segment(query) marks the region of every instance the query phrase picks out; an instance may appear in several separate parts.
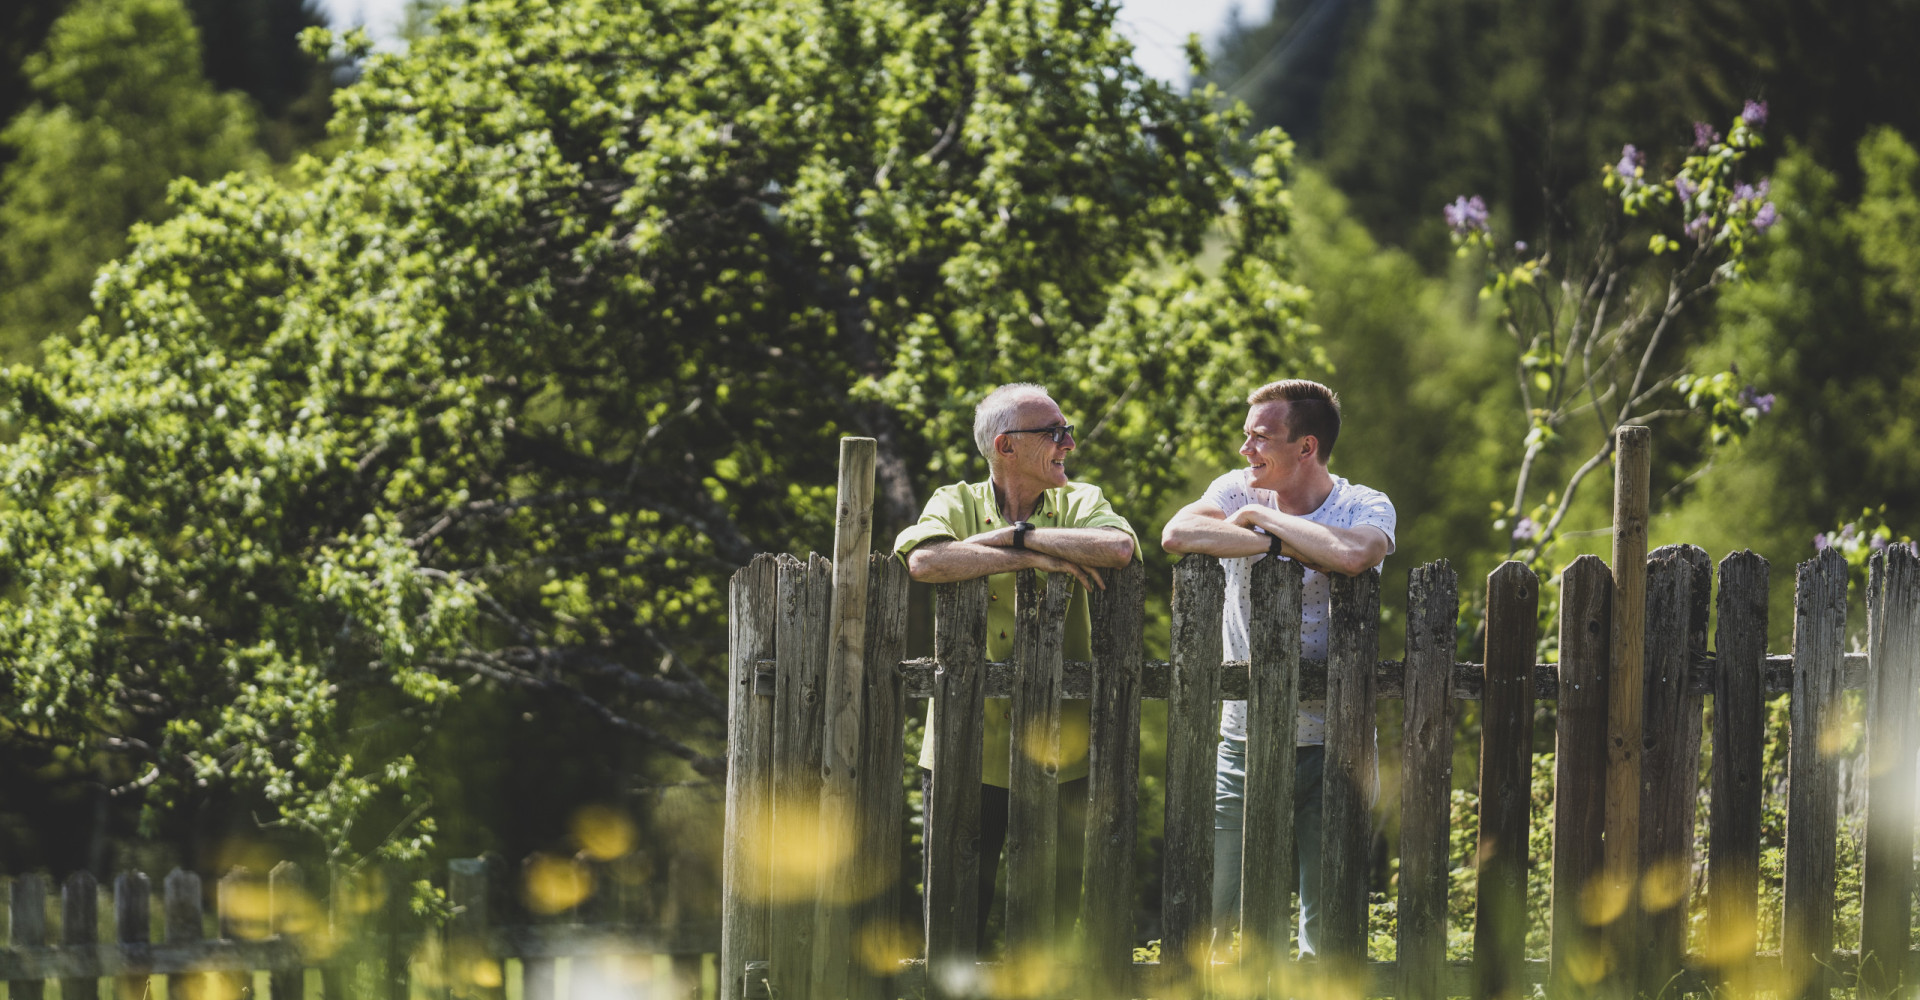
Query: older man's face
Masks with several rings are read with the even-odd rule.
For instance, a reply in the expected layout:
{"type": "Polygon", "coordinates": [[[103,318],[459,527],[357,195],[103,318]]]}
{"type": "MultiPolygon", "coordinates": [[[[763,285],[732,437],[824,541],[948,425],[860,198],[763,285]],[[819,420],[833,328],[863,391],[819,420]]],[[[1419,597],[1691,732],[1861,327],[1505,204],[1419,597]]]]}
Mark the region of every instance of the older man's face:
{"type": "MultiPolygon", "coordinates": [[[[1066,455],[1075,448],[1075,441],[1070,434],[1063,436],[1057,445],[1049,435],[1041,433],[1021,433],[1002,436],[1001,440],[1011,444],[1012,454],[1002,465],[1010,486],[1017,482],[1032,488],[1049,489],[1067,485],[1068,479],[1065,463],[1066,455]]],[[[1068,423],[1058,405],[1050,399],[1034,398],[1021,403],[1016,427],[1022,429],[1063,427],[1068,423]]]]}

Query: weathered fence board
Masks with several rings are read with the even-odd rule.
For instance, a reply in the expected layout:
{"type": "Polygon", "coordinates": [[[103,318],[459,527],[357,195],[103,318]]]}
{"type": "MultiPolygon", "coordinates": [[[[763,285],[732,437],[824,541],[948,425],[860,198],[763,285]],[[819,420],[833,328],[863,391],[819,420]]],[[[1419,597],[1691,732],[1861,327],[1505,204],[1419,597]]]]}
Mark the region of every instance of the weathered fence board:
{"type": "MultiPolygon", "coordinates": [[[[769,823],[777,844],[797,836],[812,836],[821,819],[821,769],[824,750],[825,680],[831,632],[829,619],[833,584],[833,565],[815,553],[804,561],[783,554],[778,567],[778,617],[773,638],[778,666],[773,703],[773,793],[769,823]]],[[[778,995],[801,1000],[812,994],[810,977],[817,924],[811,895],[794,892],[793,879],[769,857],[769,891],[775,903],[770,912],[772,986],[778,995]]]]}
{"type": "Polygon", "coordinates": [[[1860,944],[1862,997],[1898,996],[1912,981],[1904,961],[1910,950],[1914,883],[1916,716],[1916,682],[1920,677],[1920,560],[1906,547],[1892,547],[1874,557],[1869,607],[1869,654],[1872,667],[1867,695],[1866,759],[1868,778],[1860,944]]]}
{"type": "Polygon", "coordinates": [[[1060,849],[1057,826],[1060,811],[1058,781],[1061,714],[1060,682],[1067,603],[1073,578],[1063,573],[1049,573],[1043,587],[1030,569],[1018,575],[1014,656],[1018,682],[1011,708],[1011,747],[1007,857],[1006,940],[1049,950],[1055,939],[1056,864],[1060,849]]]}
{"type": "Polygon", "coordinates": [[[1598,557],[1587,555],[1578,558],[1562,572],[1559,627],[1559,703],[1556,717],[1550,959],[1553,997],[1572,998],[1590,994],[1607,973],[1597,925],[1589,919],[1582,897],[1599,886],[1604,864],[1603,842],[1607,747],[1606,707],[1613,586],[1610,569],[1598,557]]]}
{"type": "Polygon", "coordinates": [[[1636,973],[1626,966],[1637,957],[1638,917],[1633,901],[1639,869],[1643,668],[1646,566],[1651,455],[1651,430],[1643,426],[1621,428],[1616,432],[1615,485],[1611,564],[1614,579],[1608,697],[1609,750],[1604,850],[1609,892],[1628,904],[1606,927],[1604,935],[1615,961],[1622,964],[1615,972],[1615,980],[1633,984],[1636,973]]]}
{"type": "Polygon", "coordinates": [[[924,853],[929,860],[926,879],[926,957],[936,968],[945,962],[970,961],[978,947],[977,935],[980,810],[979,786],[982,772],[983,663],[986,644],[987,581],[983,578],[937,587],[935,646],[937,663],[932,719],[936,737],[933,774],[924,829],[924,853]]]}
{"type": "Polygon", "coordinates": [[[1166,816],[1164,827],[1163,963],[1175,977],[1188,974],[1193,967],[1205,968],[1211,936],[1211,882],[1213,875],[1213,814],[1216,744],[1220,718],[1219,691],[1224,574],[1218,559],[1189,554],[1176,565],[1173,588],[1171,641],[1172,663],[1167,711],[1166,816]]]}
{"type": "Polygon", "coordinates": [[[1140,735],[1140,681],[1143,652],[1143,607],[1144,567],[1137,562],[1108,574],[1106,588],[1091,594],[1092,654],[1104,667],[1093,676],[1090,711],[1088,815],[1082,914],[1085,935],[1088,996],[1113,997],[1132,986],[1132,873],[1137,821],[1140,735]]]}
{"type": "Polygon", "coordinates": [[[1794,638],[1795,678],[1790,718],[1788,814],[1784,886],[1783,961],[1788,995],[1825,998],[1827,989],[1825,958],[1832,952],[1837,824],[1839,669],[1847,616],[1847,566],[1837,551],[1830,547],[1798,567],[1794,638]]]}
{"type": "Polygon", "coordinates": [[[1758,929],[1758,892],[1761,827],[1765,705],[1761,687],[1768,622],[1768,565],[1750,550],[1728,555],[1720,565],[1714,701],[1713,762],[1709,828],[1708,943],[1719,983],[1747,996],[1754,988],[1749,972],[1756,952],[1758,929]]]}
{"type": "Polygon", "coordinates": [[[1294,810],[1298,700],[1297,675],[1301,644],[1302,567],[1297,561],[1264,559],[1253,565],[1249,587],[1251,606],[1274,612],[1254,616],[1248,625],[1251,661],[1247,706],[1248,725],[1243,803],[1241,892],[1240,899],[1241,954],[1248,971],[1268,986],[1287,956],[1291,910],[1288,903],[1293,881],[1294,810]]]}
{"type": "Polygon", "coordinates": [[[759,556],[732,577],[729,599],[729,679],[728,766],[723,841],[723,883],[720,1000],[740,1000],[746,990],[741,971],[748,960],[765,958],[771,945],[770,926],[764,905],[771,848],[773,701],[756,695],[753,681],[756,662],[773,657],[777,596],[777,562],[772,556],[759,556]]]}
{"type": "Polygon", "coordinates": [[[1327,727],[1323,791],[1322,885],[1324,945],[1318,956],[1338,974],[1365,961],[1368,908],[1367,879],[1372,840],[1371,807],[1377,776],[1374,716],[1373,667],[1378,658],[1379,572],[1371,569],[1356,576],[1334,575],[1330,578],[1331,603],[1328,633],[1328,674],[1327,727]]]}
{"type": "Polygon", "coordinates": [[[1655,551],[1647,562],[1643,708],[1639,849],[1642,874],[1637,895],[1642,905],[1641,988],[1655,993],[1678,972],[1684,948],[1686,906],[1691,885],[1695,790],[1699,751],[1690,742],[1700,702],[1685,690],[1694,584],[1692,561],[1680,547],[1670,546],[1655,551]]]}
{"type": "Polygon", "coordinates": [[[1452,736],[1456,716],[1449,690],[1458,608],[1458,576],[1445,560],[1412,570],[1409,581],[1401,783],[1401,861],[1397,953],[1399,965],[1398,994],[1411,1000],[1438,1000],[1442,997],[1449,868],[1448,850],[1449,804],[1452,779],[1452,736]]]}
{"type": "Polygon", "coordinates": [[[1474,949],[1475,998],[1501,1000],[1522,995],[1526,935],[1530,770],[1534,704],[1531,667],[1537,640],[1539,588],[1535,573],[1521,562],[1508,561],[1487,577],[1486,658],[1479,785],[1481,791],[1474,949]]]}
{"type": "MultiPolygon", "coordinates": [[[[901,942],[913,938],[901,911],[902,833],[905,822],[905,801],[902,786],[905,703],[900,674],[894,667],[906,652],[909,579],[904,563],[882,552],[870,557],[866,643],[863,672],[866,732],[862,747],[859,811],[862,837],[855,855],[872,881],[863,887],[855,923],[862,942],[901,942]]],[[[852,963],[849,993],[855,1000],[883,1000],[885,982],[867,961],[852,963]]],[[[698,987],[697,954],[690,979],[698,987]]]]}

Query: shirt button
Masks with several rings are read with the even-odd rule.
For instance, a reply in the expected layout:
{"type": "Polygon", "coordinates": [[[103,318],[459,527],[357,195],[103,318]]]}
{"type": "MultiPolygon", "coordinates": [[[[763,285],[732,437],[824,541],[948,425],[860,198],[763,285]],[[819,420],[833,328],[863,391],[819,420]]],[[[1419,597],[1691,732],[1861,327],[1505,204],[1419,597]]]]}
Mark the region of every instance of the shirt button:
{"type": "Polygon", "coordinates": [[[998,595],[990,594],[990,601],[998,601],[998,595]]]}
{"type": "Polygon", "coordinates": [[[1003,639],[1007,638],[1007,634],[1002,630],[999,634],[999,638],[1003,639]]]}

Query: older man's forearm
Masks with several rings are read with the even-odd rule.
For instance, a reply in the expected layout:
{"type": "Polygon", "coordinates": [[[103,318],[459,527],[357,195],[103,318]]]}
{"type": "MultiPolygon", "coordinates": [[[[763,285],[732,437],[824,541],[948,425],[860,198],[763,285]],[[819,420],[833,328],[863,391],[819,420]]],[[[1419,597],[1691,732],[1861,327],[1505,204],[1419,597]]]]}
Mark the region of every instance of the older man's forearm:
{"type": "Polygon", "coordinates": [[[1034,528],[1025,535],[1024,543],[1028,549],[1049,554],[1079,565],[1103,568],[1119,568],[1131,562],[1134,552],[1134,539],[1116,528],[1098,527],[1094,528],[1034,528]]]}

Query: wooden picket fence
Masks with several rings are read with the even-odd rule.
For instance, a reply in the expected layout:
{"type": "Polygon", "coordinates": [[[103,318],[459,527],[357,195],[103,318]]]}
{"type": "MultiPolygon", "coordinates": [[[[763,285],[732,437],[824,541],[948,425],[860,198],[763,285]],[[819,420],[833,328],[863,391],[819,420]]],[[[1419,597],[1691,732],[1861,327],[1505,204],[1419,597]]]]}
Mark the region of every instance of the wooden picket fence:
{"type": "Polygon", "coordinates": [[[56,895],[45,873],[15,875],[9,882],[7,947],[0,948],[0,976],[12,1000],[40,1000],[51,980],[66,1000],[106,995],[131,1000],[155,996],[223,1000],[252,996],[299,1000],[313,993],[328,1000],[409,1000],[419,996],[502,1000],[512,979],[522,1000],[551,1000],[563,996],[644,995],[661,998],[698,998],[704,957],[717,951],[718,924],[668,912],[663,923],[642,923],[657,907],[589,863],[561,859],[562,875],[580,878],[584,902],[563,912],[532,914],[520,904],[531,868],[553,869],[557,859],[540,856],[512,871],[497,857],[450,861],[443,883],[453,915],[443,926],[412,912],[408,882],[423,872],[394,867],[343,876],[322,892],[313,892],[298,866],[284,862],[265,874],[235,869],[214,884],[215,908],[207,913],[201,876],[176,869],[156,888],[144,872],[121,872],[106,886],[86,870],[67,876],[56,895]]]}
{"type": "MultiPolygon", "coordinates": [[[[904,661],[908,577],[898,559],[760,556],[731,580],[729,758],[720,969],[722,998],[948,996],[1015,990],[1030,996],[1303,995],[1306,981],[1350,995],[1516,997],[1544,984],[1550,997],[1714,991],[1826,998],[1828,988],[1857,988],[1862,996],[1911,995],[1920,967],[1911,948],[1920,659],[1920,561],[1904,547],[1874,557],[1865,653],[1846,652],[1848,565],[1831,549],[1798,567],[1792,652],[1768,656],[1767,563],[1748,551],[1728,555],[1716,568],[1697,547],[1672,545],[1645,556],[1644,615],[1615,615],[1616,580],[1602,559],[1581,556],[1562,574],[1557,663],[1537,663],[1540,583],[1523,563],[1504,563],[1487,578],[1484,663],[1455,663],[1458,582],[1444,560],[1411,573],[1402,659],[1379,658],[1379,576],[1334,577],[1327,660],[1301,660],[1299,564],[1264,559],[1253,571],[1252,662],[1222,662],[1223,573],[1217,559],[1189,556],[1175,568],[1170,662],[1144,658],[1142,567],[1115,570],[1092,599],[1092,663],[1061,660],[1067,577],[1021,574],[1012,661],[985,661],[986,581],[937,586],[933,658],[904,661]],[[1011,697],[1014,731],[1057,741],[1060,699],[1091,700],[1089,799],[1078,951],[1054,955],[1055,982],[1007,986],[1010,965],[981,963],[973,939],[983,698],[1011,697]],[[1288,959],[1292,747],[1298,700],[1324,697],[1328,702],[1323,844],[1324,928],[1317,962],[1288,959]],[[1250,702],[1240,949],[1214,947],[1210,902],[1215,744],[1222,699],[1250,702]],[[1396,958],[1368,961],[1368,860],[1376,701],[1402,699],[1400,815],[1396,958]],[[1141,699],[1168,702],[1160,963],[1134,961],[1134,859],[1141,699]],[[1462,699],[1481,702],[1477,905],[1470,962],[1445,961],[1452,747],[1462,699]],[[1774,694],[1792,695],[1782,949],[1757,954],[1765,705],[1774,694]],[[903,866],[903,728],[912,698],[932,700],[937,775],[924,815],[926,925],[904,939],[896,902],[903,866]],[[1867,789],[1861,940],[1835,941],[1838,747],[1865,725],[1867,789]],[[1529,781],[1535,706],[1556,701],[1552,857],[1528,855],[1529,781]],[[1551,865],[1551,957],[1526,959],[1527,871],[1551,865]],[[1642,660],[1637,697],[1610,696],[1623,620],[1642,660]],[[1708,838],[1695,842],[1706,696],[1712,695],[1708,838]],[[1706,892],[1709,948],[1688,951],[1688,900],[1706,892]],[[1844,689],[1865,689],[1865,720],[1853,724],[1842,712],[1844,689]],[[862,565],[858,607],[838,589],[862,565]]],[[[1057,786],[1042,753],[1014,753],[1008,839],[1007,954],[1050,933],[1057,786]]]]}

